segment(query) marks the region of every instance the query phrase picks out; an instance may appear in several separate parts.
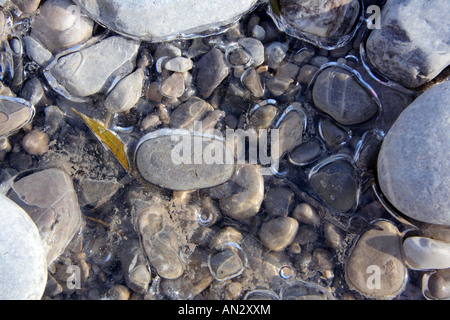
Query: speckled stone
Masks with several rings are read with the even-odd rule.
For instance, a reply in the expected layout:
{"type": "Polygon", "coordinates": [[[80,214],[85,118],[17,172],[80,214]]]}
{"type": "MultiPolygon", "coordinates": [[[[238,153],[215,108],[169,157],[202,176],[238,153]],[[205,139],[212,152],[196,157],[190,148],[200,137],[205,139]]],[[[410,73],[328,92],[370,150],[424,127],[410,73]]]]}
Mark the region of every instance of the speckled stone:
{"type": "Polygon", "coordinates": [[[433,87],[421,95],[404,110],[386,135],[379,153],[377,166],[379,183],[381,190],[386,197],[399,211],[413,219],[433,224],[450,225],[450,174],[450,140],[449,127],[450,111],[448,107],[450,103],[450,80],[433,87]]]}

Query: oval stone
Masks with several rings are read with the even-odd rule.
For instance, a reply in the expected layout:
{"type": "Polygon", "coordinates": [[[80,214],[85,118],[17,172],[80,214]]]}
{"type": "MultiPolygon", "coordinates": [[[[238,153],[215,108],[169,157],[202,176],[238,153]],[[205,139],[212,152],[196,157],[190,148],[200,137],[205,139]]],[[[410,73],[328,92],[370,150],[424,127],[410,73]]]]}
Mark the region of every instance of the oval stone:
{"type": "Polygon", "coordinates": [[[314,105],[320,110],[331,116],[336,121],[344,125],[353,125],[365,122],[373,117],[378,112],[378,107],[366,90],[349,71],[339,67],[327,67],[317,77],[313,87],[312,94],[314,105]]]}
{"type": "Polygon", "coordinates": [[[450,147],[450,136],[449,132],[450,118],[450,80],[433,87],[421,95],[404,110],[386,135],[381,147],[377,162],[379,184],[382,192],[395,208],[411,218],[428,223],[446,225],[450,225],[450,147]]]}
{"type": "Polygon", "coordinates": [[[450,243],[448,242],[436,240],[430,238],[417,236],[415,237],[410,237],[405,240],[403,244],[403,248],[406,262],[411,268],[420,270],[437,269],[445,269],[450,268],[450,243]]]}
{"type": "Polygon", "coordinates": [[[226,146],[224,140],[218,137],[196,133],[181,129],[163,129],[158,131],[150,133],[142,138],[136,149],[136,166],[143,179],[164,188],[175,190],[192,190],[212,187],[223,183],[229,180],[233,174],[234,170],[234,158],[233,154],[226,146]]]}
{"type": "Polygon", "coordinates": [[[349,286],[369,298],[382,299],[386,299],[393,298],[402,292],[406,283],[407,275],[407,269],[402,258],[401,236],[398,229],[391,223],[387,221],[381,220],[373,224],[382,230],[372,229],[361,235],[354,247],[348,259],[346,266],[346,280],[349,286]]]}
{"type": "Polygon", "coordinates": [[[32,220],[25,211],[5,196],[0,195],[0,257],[0,300],[7,300],[16,299],[23,300],[36,300],[41,298],[44,292],[47,279],[47,266],[44,249],[41,240],[38,229],[32,220]]]}
{"type": "Polygon", "coordinates": [[[201,33],[216,32],[218,27],[232,23],[256,4],[257,0],[216,0],[212,1],[172,0],[157,1],[137,0],[75,0],[74,2],[92,19],[112,30],[120,34],[147,41],[166,41],[177,38],[192,38],[201,33]]]}

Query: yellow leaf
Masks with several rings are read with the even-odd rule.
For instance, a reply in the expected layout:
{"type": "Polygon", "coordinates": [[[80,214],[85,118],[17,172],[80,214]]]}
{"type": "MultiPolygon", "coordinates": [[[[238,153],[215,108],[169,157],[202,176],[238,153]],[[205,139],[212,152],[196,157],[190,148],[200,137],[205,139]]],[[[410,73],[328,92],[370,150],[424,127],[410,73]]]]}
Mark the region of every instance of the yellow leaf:
{"type": "Polygon", "coordinates": [[[85,115],[78,112],[72,108],[71,109],[72,111],[81,117],[94,134],[99,141],[104,145],[112,151],[115,156],[126,170],[130,172],[130,166],[127,155],[126,147],[124,143],[120,139],[117,134],[107,129],[103,125],[89,117],[85,115]]]}
{"type": "Polygon", "coordinates": [[[274,13],[278,16],[280,16],[280,14],[281,14],[279,5],[278,0],[270,0],[270,4],[274,13]]]}

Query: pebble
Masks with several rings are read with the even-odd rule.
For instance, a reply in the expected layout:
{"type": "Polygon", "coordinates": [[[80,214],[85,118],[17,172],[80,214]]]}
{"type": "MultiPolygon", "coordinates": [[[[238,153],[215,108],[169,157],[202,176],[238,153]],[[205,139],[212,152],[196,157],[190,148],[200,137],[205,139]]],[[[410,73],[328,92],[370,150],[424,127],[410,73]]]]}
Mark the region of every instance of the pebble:
{"type": "Polygon", "coordinates": [[[105,295],[105,299],[110,300],[115,300],[119,301],[124,300],[129,300],[131,294],[130,293],[129,289],[125,286],[120,284],[115,285],[109,289],[105,295]]]}
{"type": "Polygon", "coordinates": [[[32,13],[36,11],[40,4],[41,0],[12,0],[12,4],[13,3],[18,6],[19,9],[24,13],[32,13]]]}
{"type": "Polygon", "coordinates": [[[172,112],[170,120],[170,126],[173,128],[186,128],[193,129],[193,125],[195,121],[199,121],[204,118],[206,114],[214,110],[210,104],[203,100],[197,97],[192,97],[187,101],[179,106],[172,112]]]}
{"type": "Polygon", "coordinates": [[[291,212],[293,208],[295,201],[295,196],[294,192],[289,189],[281,187],[277,187],[269,190],[265,193],[264,204],[264,209],[272,216],[288,216],[291,212]]]}
{"type": "Polygon", "coordinates": [[[273,42],[266,46],[265,49],[264,56],[265,54],[265,61],[266,61],[269,68],[271,68],[276,69],[281,62],[282,62],[286,55],[288,48],[286,44],[278,42],[273,42]]]}
{"type": "Polygon", "coordinates": [[[22,141],[22,145],[25,151],[32,155],[40,156],[47,152],[49,148],[49,142],[50,140],[48,135],[44,132],[36,130],[32,130],[31,132],[27,133],[24,137],[22,141]]]}
{"type": "Polygon", "coordinates": [[[442,300],[450,298],[450,269],[441,269],[443,270],[438,270],[430,276],[427,285],[430,294],[432,298],[438,299],[442,299],[442,300]]]}
{"type": "Polygon", "coordinates": [[[300,84],[304,84],[306,85],[310,83],[312,79],[315,74],[319,69],[318,67],[308,64],[304,64],[300,69],[298,75],[297,80],[300,84]]]}
{"type": "Polygon", "coordinates": [[[263,64],[265,59],[264,55],[265,49],[263,43],[259,40],[254,38],[248,37],[244,38],[240,38],[238,41],[238,45],[239,43],[245,50],[251,54],[253,61],[253,62],[252,66],[256,68],[257,67],[263,64]]]}
{"type": "Polygon", "coordinates": [[[162,279],[161,284],[161,292],[170,299],[175,300],[185,300],[190,299],[202,293],[207,288],[210,286],[214,279],[210,273],[207,263],[208,252],[200,247],[196,247],[195,251],[188,257],[186,269],[190,271],[184,273],[182,276],[176,279],[162,279]]]}
{"type": "Polygon", "coordinates": [[[30,36],[24,36],[23,39],[27,56],[33,61],[37,63],[40,67],[46,67],[54,58],[53,54],[42,45],[41,43],[30,36]]]}
{"type": "Polygon", "coordinates": [[[408,88],[416,88],[434,78],[450,64],[450,43],[444,40],[450,37],[450,22],[446,15],[450,8],[449,3],[442,3],[438,0],[429,1],[425,3],[419,0],[395,0],[387,2],[381,12],[381,28],[372,30],[366,44],[367,57],[372,65],[385,76],[408,88]],[[412,13],[421,12],[420,16],[412,13]]]}
{"type": "Polygon", "coordinates": [[[400,232],[391,222],[381,220],[374,223],[377,226],[382,228],[382,230],[371,229],[362,234],[353,249],[346,264],[346,279],[349,286],[369,298],[380,299],[392,299],[402,292],[406,283],[407,275],[407,269],[402,258],[402,250],[400,232]]]}
{"type": "Polygon", "coordinates": [[[311,49],[305,48],[303,48],[298,51],[293,58],[293,62],[299,66],[303,66],[303,65],[308,63],[313,56],[315,55],[315,51],[311,49]]]}
{"type": "Polygon", "coordinates": [[[81,7],[86,14],[99,23],[120,34],[147,41],[162,42],[175,39],[192,38],[199,34],[206,34],[216,32],[219,27],[232,23],[256,4],[257,0],[217,0],[205,7],[204,3],[188,1],[168,0],[161,2],[149,2],[145,0],[75,0],[74,2],[81,7]],[[107,13],[102,8],[108,8],[107,13]],[[163,15],[165,19],[160,19],[163,15]]]}
{"type": "Polygon", "coordinates": [[[330,119],[326,118],[319,121],[319,133],[322,138],[325,142],[327,146],[335,148],[341,146],[349,141],[351,137],[351,131],[340,126],[330,119]]]}
{"type": "Polygon", "coordinates": [[[266,129],[270,127],[278,113],[278,108],[273,105],[270,104],[257,108],[251,116],[249,120],[248,126],[249,128],[260,129],[266,129]]]}
{"type": "Polygon", "coordinates": [[[197,64],[198,71],[197,76],[197,88],[200,94],[204,98],[208,98],[219,85],[229,74],[229,69],[226,62],[224,54],[217,48],[214,48],[200,58],[197,64]]]}
{"type": "Polygon", "coordinates": [[[2,257],[0,264],[0,297],[1,300],[40,300],[45,290],[47,279],[47,265],[45,257],[45,253],[38,229],[27,213],[23,209],[3,195],[0,195],[0,218],[2,222],[0,225],[0,253],[2,257]]]}
{"type": "Polygon", "coordinates": [[[66,247],[80,228],[82,218],[77,195],[71,177],[63,171],[51,168],[36,172],[22,178],[14,183],[12,188],[10,197],[19,204],[27,207],[28,213],[38,227],[44,246],[48,266],[58,257],[63,253],[66,247]]]}
{"type": "Polygon", "coordinates": [[[154,129],[161,124],[161,121],[158,116],[154,114],[150,114],[142,120],[141,125],[141,130],[148,131],[154,131],[151,129],[154,129]]]}
{"type": "Polygon", "coordinates": [[[215,234],[211,240],[209,245],[211,249],[222,251],[229,247],[229,244],[232,243],[240,244],[240,243],[243,238],[243,236],[241,232],[233,227],[229,226],[225,226],[227,227],[222,228],[215,234]]]}
{"type": "Polygon", "coordinates": [[[326,240],[326,244],[330,247],[334,249],[337,249],[342,245],[344,236],[342,233],[341,229],[338,228],[334,225],[330,223],[326,223],[323,230],[324,236],[326,240]]]}
{"type": "Polygon", "coordinates": [[[140,98],[142,94],[142,89],[144,78],[144,74],[143,70],[139,68],[136,71],[122,79],[117,84],[109,94],[105,100],[104,104],[106,109],[111,113],[115,113],[126,112],[130,110],[137,103],[140,98]]]}
{"type": "Polygon", "coordinates": [[[232,177],[234,169],[234,163],[228,164],[225,159],[233,159],[231,152],[220,139],[208,136],[194,135],[184,131],[182,135],[176,131],[167,129],[164,131],[157,131],[149,133],[141,139],[136,149],[136,165],[142,178],[149,182],[171,190],[194,190],[212,187],[223,183],[227,181],[232,177]],[[208,152],[217,151],[217,157],[221,152],[220,159],[213,159],[208,152]],[[202,148],[196,151],[197,147],[201,142],[202,148]]]}
{"type": "Polygon", "coordinates": [[[34,107],[25,100],[18,98],[11,98],[3,96],[0,96],[0,137],[8,136],[14,133],[30,121],[34,115],[34,107]]]}
{"type": "Polygon", "coordinates": [[[293,218],[305,224],[317,227],[318,226],[320,225],[320,217],[314,208],[306,202],[304,202],[297,205],[296,206],[293,211],[293,218]]]}
{"type": "Polygon", "coordinates": [[[258,73],[256,73],[255,69],[251,68],[250,68],[242,74],[241,79],[242,82],[245,86],[251,93],[253,97],[258,98],[262,97],[264,94],[264,90],[263,86],[261,82],[261,79],[258,73]]]}
{"type": "Polygon", "coordinates": [[[185,270],[185,266],[178,254],[180,246],[180,242],[176,233],[171,219],[166,209],[160,205],[152,205],[141,212],[137,219],[137,227],[139,231],[144,250],[151,264],[162,278],[175,279],[181,276],[185,270]]]}
{"type": "Polygon", "coordinates": [[[307,33],[321,37],[330,38],[336,38],[350,33],[354,28],[355,24],[359,17],[360,5],[359,1],[355,0],[335,0],[329,1],[321,0],[310,3],[299,0],[281,0],[279,5],[281,16],[285,22],[289,27],[294,29],[295,33],[307,33]]]}
{"type": "Polygon", "coordinates": [[[323,144],[317,139],[313,138],[312,139],[305,141],[290,152],[289,157],[290,162],[297,165],[307,165],[313,162],[319,158],[325,151],[323,144]]]}
{"type": "Polygon", "coordinates": [[[310,178],[311,185],[324,203],[332,208],[341,212],[347,212],[356,208],[358,201],[359,184],[355,169],[347,160],[337,160],[325,165],[315,172],[310,178]]]}
{"type": "Polygon", "coordinates": [[[304,120],[302,115],[298,112],[294,111],[289,111],[285,116],[278,127],[279,131],[279,158],[281,158],[285,153],[290,152],[296,147],[301,144],[303,135],[303,124],[304,120]]]}
{"type": "Polygon", "coordinates": [[[431,88],[414,100],[399,116],[384,138],[378,158],[377,166],[379,185],[384,195],[397,209],[410,218],[431,224],[450,225],[450,186],[447,182],[450,174],[449,153],[450,137],[446,123],[442,120],[450,117],[448,106],[450,102],[450,81],[446,81],[431,88]]]}
{"type": "Polygon", "coordinates": [[[209,268],[212,275],[217,281],[222,281],[226,280],[231,279],[241,274],[245,266],[237,251],[229,247],[222,251],[212,255],[209,260],[209,268]]]}
{"type": "Polygon", "coordinates": [[[229,217],[239,220],[244,220],[255,216],[258,212],[263,201],[264,195],[264,180],[257,166],[248,164],[246,165],[238,165],[231,180],[233,182],[243,189],[242,191],[227,197],[220,199],[219,204],[223,213],[229,217]]]}
{"type": "Polygon", "coordinates": [[[161,93],[165,96],[171,98],[178,98],[182,96],[185,91],[185,81],[183,73],[175,72],[174,73],[162,81],[160,88],[161,93]]]}
{"type": "Polygon", "coordinates": [[[179,72],[181,73],[186,72],[192,69],[194,64],[193,63],[191,59],[179,56],[180,57],[175,57],[169,60],[164,64],[164,68],[167,70],[175,72],[179,72]]]}
{"type": "Polygon", "coordinates": [[[448,242],[436,240],[424,237],[415,236],[413,237],[407,237],[403,243],[403,249],[405,256],[405,261],[410,268],[418,270],[439,269],[445,269],[450,268],[450,243],[448,242]]]}
{"type": "Polygon", "coordinates": [[[88,40],[92,35],[94,22],[89,18],[80,14],[80,8],[76,7],[71,0],[49,0],[44,2],[40,8],[39,13],[35,18],[32,25],[31,36],[43,44],[48,50],[54,54],[61,51],[71,48],[88,40]]]}
{"type": "Polygon", "coordinates": [[[352,125],[362,123],[372,118],[377,113],[378,109],[377,105],[373,102],[372,98],[350,72],[341,68],[335,67],[324,68],[317,77],[313,86],[312,95],[315,106],[320,110],[326,113],[338,122],[344,125],[352,125]],[[327,91],[326,95],[322,94],[327,91]]]}
{"type": "Polygon", "coordinates": [[[62,57],[52,67],[49,71],[52,76],[71,94],[79,97],[86,97],[101,92],[106,92],[116,79],[121,78],[132,72],[134,68],[139,46],[138,42],[118,36],[111,36],[89,47],[62,57]],[[108,59],[103,58],[103,52],[108,52],[108,59]]]}
{"type": "Polygon", "coordinates": [[[294,219],[290,217],[277,217],[263,224],[259,232],[259,237],[263,245],[270,250],[275,251],[282,251],[293,242],[298,230],[298,222],[294,219]]]}
{"type": "Polygon", "coordinates": [[[277,97],[283,95],[293,81],[292,79],[286,78],[281,78],[277,76],[278,77],[273,77],[269,79],[266,83],[267,88],[273,95],[277,97]]]}

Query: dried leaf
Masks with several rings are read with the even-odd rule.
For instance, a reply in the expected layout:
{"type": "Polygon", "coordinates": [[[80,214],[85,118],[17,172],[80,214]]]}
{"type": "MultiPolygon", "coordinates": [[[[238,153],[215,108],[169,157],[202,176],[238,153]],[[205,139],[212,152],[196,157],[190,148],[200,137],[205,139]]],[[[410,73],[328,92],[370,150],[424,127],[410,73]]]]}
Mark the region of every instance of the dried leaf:
{"type": "Polygon", "coordinates": [[[71,109],[72,111],[81,117],[91,130],[100,142],[112,151],[115,156],[126,170],[130,172],[130,166],[127,155],[126,147],[117,134],[107,129],[103,125],[89,117],[85,115],[78,112],[72,108],[71,109]]]}
{"type": "Polygon", "coordinates": [[[282,15],[281,14],[281,13],[279,5],[278,0],[270,0],[270,4],[274,13],[278,16],[282,15]]]}

